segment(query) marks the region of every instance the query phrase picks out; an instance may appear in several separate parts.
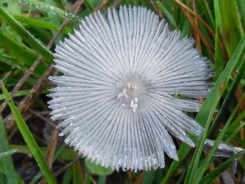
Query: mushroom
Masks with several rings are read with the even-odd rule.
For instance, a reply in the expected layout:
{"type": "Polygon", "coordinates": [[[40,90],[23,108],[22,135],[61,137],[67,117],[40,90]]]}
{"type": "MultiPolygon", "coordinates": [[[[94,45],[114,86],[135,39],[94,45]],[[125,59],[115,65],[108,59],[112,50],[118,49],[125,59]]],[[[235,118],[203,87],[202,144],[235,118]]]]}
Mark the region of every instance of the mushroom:
{"type": "Polygon", "coordinates": [[[165,154],[172,159],[178,160],[176,148],[171,135],[192,147],[196,146],[187,134],[192,134],[198,138],[202,133],[203,129],[195,120],[185,114],[185,112],[197,112],[202,104],[197,99],[206,97],[213,85],[209,80],[213,75],[209,61],[204,57],[200,56],[199,51],[193,47],[194,40],[186,37],[181,39],[179,30],[170,31],[166,22],[162,20],[153,12],[143,7],[129,7],[123,6],[118,9],[109,8],[105,16],[98,11],[90,15],[80,22],[79,29],[58,45],[55,50],[54,67],[65,75],[59,76],[53,76],[49,79],[58,85],[51,90],[49,106],[52,110],[51,115],[52,120],[60,120],[61,134],[66,136],[65,141],[68,145],[72,146],[83,156],[100,165],[114,169],[132,170],[134,171],[155,169],[159,167],[164,169],[165,163],[165,154]]]}

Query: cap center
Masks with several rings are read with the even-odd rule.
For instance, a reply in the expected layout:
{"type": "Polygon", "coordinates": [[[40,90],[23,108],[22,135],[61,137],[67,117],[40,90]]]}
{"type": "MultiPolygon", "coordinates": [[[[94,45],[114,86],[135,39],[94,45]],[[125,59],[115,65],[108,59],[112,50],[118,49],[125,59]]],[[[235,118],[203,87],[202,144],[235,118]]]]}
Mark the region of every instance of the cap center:
{"type": "Polygon", "coordinates": [[[133,112],[136,112],[138,108],[139,104],[139,100],[142,94],[142,91],[145,89],[140,81],[131,80],[123,84],[119,91],[119,93],[117,97],[122,103],[123,108],[124,107],[128,107],[131,108],[133,112]]]}

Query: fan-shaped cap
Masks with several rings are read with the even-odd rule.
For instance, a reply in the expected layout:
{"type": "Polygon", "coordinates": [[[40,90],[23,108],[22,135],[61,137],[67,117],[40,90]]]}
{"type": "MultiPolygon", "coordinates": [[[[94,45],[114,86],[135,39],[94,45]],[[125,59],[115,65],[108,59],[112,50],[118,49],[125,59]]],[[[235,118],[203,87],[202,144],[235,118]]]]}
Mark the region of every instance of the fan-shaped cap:
{"type": "Polygon", "coordinates": [[[134,170],[147,170],[165,166],[164,156],[165,152],[170,158],[178,160],[176,149],[170,134],[193,147],[193,141],[188,137],[187,133],[200,136],[202,132],[202,128],[198,123],[183,112],[197,112],[201,105],[195,98],[206,97],[211,87],[209,80],[212,76],[210,65],[206,58],[200,56],[197,50],[193,48],[193,40],[187,38],[181,39],[178,31],[170,31],[165,21],[159,19],[155,13],[142,7],[119,7],[119,11],[113,8],[108,10],[105,16],[98,12],[91,14],[80,23],[80,28],[56,47],[55,59],[56,67],[64,76],[54,76],[49,78],[58,85],[50,91],[52,99],[49,106],[52,110],[51,114],[53,120],[61,120],[62,134],[67,135],[65,142],[74,147],[81,154],[96,163],[113,169],[134,170]]]}

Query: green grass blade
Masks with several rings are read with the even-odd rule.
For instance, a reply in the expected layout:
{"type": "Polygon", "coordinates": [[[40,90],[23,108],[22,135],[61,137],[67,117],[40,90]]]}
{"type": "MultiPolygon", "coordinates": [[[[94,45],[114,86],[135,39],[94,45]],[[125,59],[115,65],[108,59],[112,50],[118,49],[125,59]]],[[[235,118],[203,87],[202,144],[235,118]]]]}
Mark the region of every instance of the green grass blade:
{"type": "MultiPolygon", "coordinates": [[[[220,76],[212,90],[210,94],[206,100],[196,118],[196,120],[200,123],[205,126],[204,136],[202,136],[201,140],[198,145],[195,151],[194,156],[190,165],[186,178],[185,182],[188,183],[193,183],[193,181],[194,177],[196,182],[197,181],[196,177],[201,175],[199,171],[197,170],[202,150],[203,150],[204,142],[208,132],[208,128],[211,122],[213,112],[214,112],[217,105],[222,94],[222,93],[223,92],[219,93],[219,90],[222,84],[224,85],[224,90],[225,88],[228,80],[234,67],[239,63],[239,60],[244,52],[245,44],[245,36],[240,42],[240,43],[234,54],[223,72],[220,76]],[[210,111],[205,111],[208,110],[210,111]]],[[[214,154],[215,149],[209,152],[214,154]]],[[[216,141],[218,140],[221,141],[221,140],[220,136],[216,141]]],[[[214,149],[216,145],[214,145],[212,149],[214,149]]],[[[220,142],[217,142],[217,147],[219,143],[220,142]]],[[[207,167],[207,165],[204,166],[207,167]]],[[[203,169],[202,172],[204,172],[203,169]]]]}
{"type": "MultiPolygon", "coordinates": [[[[31,26],[45,29],[50,30],[56,30],[56,32],[59,28],[59,26],[53,23],[42,20],[35,18],[28,17],[16,15],[13,15],[13,16],[16,20],[20,22],[29,25],[27,26],[31,26]]],[[[64,34],[67,34],[72,32],[72,29],[68,28],[70,27],[65,27],[63,31],[64,34]]]]}
{"type": "Polygon", "coordinates": [[[146,172],[142,182],[142,184],[148,184],[153,183],[155,177],[156,171],[155,170],[151,170],[151,171],[146,172]]]}
{"type": "MultiPolygon", "coordinates": [[[[156,171],[155,177],[154,180],[155,183],[161,183],[162,177],[163,179],[164,173],[163,174],[162,169],[158,168],[156,171]]],[[[167,168],[166,167],[166,169],[167,169],[167,168]]]]}
{"type": "Polygon", "coordinates": [[[228,0],[230,1],[219,0],[220,13],[222,26],[222,34],[229,56],[231,56],[236,48],[239,42],[244,34],[244,32],[242,28],[242,24],[240,20],[239,15],[238,9],[236,4],[236,0],[228,0]]]}
{"type": "Polygon", "coordinates": [[[72,20],[73,21],[79,21],[79,17],[78,17],[75,15],[71,13],[66,12],[59,8],[48,4],[40,1],[30,0],[18,0],[19,3],[35,8],[39,9],[40,10],[44,11],[48,13],[50,13],[57,16],[72,20]]]}
{"type": "Polygon", "coordinates": [[[55,179],[48,167],[40,150],[36,142],[27,126],[20,113],[14,104],[14,103],[9,93],[4,85],[2,83],[2,88],[3,94],[4,94],[10,108],[16,121],[18,128],[21,133],[31,152],[37,162],[47,181],[52,184],[57,182],[55,180],[55,179]]]}
{"type": "MultiPolygon", "coordinates": [[[[227,137],[225,142],[229,143],[230,142],[235,139],[236,135],[240,132],[243,127],[245,127],[245,122],[243,122],[243,123],[239,125],[236,129],[234,129],[230,135],[228,136],[230,137],[227,137]]],[[[245,113],[244,113],[242,118],[244,119],[245,117],[245,113]]]]}
{"type": "Polygon", "coordinates": [[[106,184],[106,176],[99,176],[98,181],[97,183],[100,184],[106,184]]]}
{"type": "Polygon", "coordinates": [[[37,182],[41,180],[40,179],[42,176],[42,172],[38,172],[32,179],[29,183],[30,184],[34,184],[39,183],[37,182]]]}
{"type": "Polygon", "coordinates": [[[214,120],[210,129],[209,133],[211,136],[214,132],[216,128],[217,130],[219,120],[220,120],[225,113],[225,110],[228,105],[232,100],[232,97],[235,92],[245,70],[245,59],[244,57],[241,61],[238,71],[229,89],[229,90],[226,95],[221,106],[219,111],[214,120]]]}
{"type": "Polygon", "coordinates": [[[207,23],[213,28],[215,27],[215,23],[214,19],[212,15],[212,12],[209,6],[207,1],[205,0],[199,0],[195,2],[198,4],[198,8],[201,9],[205,16],[203,16],[207,19],[207,23]]]}
{"type": "Polygon", "coordinates": [[[73,170],[73,169],[74,168],[70,167],[67,169],[66,170],[64,174],[62,184],[64,184],[71,183],[72,179],[73,172],[72,174],[73,170]]]}
{"type": "Polygon", "coordinates": [[[230,60],[224,70],[215,84],[212,90],[207,98],[203,104],[199,112],[196,117],[197,123],[198,121],[201,125],[205,125],[207,122],[208,118],[208,114],[214,114],[210,110],[212,106],[216,107],[222,94],[220,91],[221,86],[223,85],[224,90],[226,86],[232,71],[235,67],[241,60],[241,59],[243,56],[245,48],[245,37],[244,35],[240,42],[230,60]]]}
{"type": "Polygon", "coordinates": [[[92,12],[97,8],[102,1],[100,0],[85,0],[84,3],[88,9],[92,12]]]}
{"type": "Polygon", "coordinates": [[[178,154],[179,160],[177,161],[173,161],[165,176],[161,182],[161,184],[166,184],[169,180],[169,179],[179,167],[182,163],[182,162],[191,149],[191,147],[185,144],[182,144],[178,152],[178,154]]]}
{"type": "Polygon", "coordinates": [[[4,48],[8,49],[12,56],[14,56],[16,59],[15,63],[16,62],[18,62],[18,65],[23,66],[31,66],[31,65],[33,62],[38,56],[30,49],[23,44],[22,43],[18,43],[15,39],[14,41],[13,38],[8,37],[1,33],[0,34],[0,45],[3,49],[4,48]],[[10,48],[12,49],[9,49],[10,48]]]}
{"type": "MultiPolygon", "coordinates": [[[[237,63],[239,63],[240,59],[243,55],[245,47],[245,37],[243,37],[233,55],[228,63],[226,67],[215,84],[212,90],[207,98],[203,104],[199,112],[196,117],[196,121],[200,123],[200,124],[204,126],[208,123],[208,119],[210,122],[210,118],[214,112],[215,108],[217,105],[222,95],[223,91],[219,91],[223,83],[224,88],[225,88],[230,75],[237,63]]],[[[174,161],[171,165],[169,170],[168,170],[166,175],[162,181],[161,183],[163,184],[167,183],[167,182],[172,175],[178,168],[178,167],[181,163],[190,150],[191,148],[188,146],[184,144],[183,143],[178,152],[179,160],[178,162],[174,161]]],[[[201,149],[201,146],[198,148],[201,149]]]]}
{"type": "Polygon", "coordinates": [[[214,64],[215,62],[214,69],[216,74],[215,79],[219,79],[218,78],[222,72],[226,64],[224,58],[224,54],[223,54],[220,46],[221,34],[220,36],[221,28],[221,23],[220,10],[218,2],[220,0],[214,0],[214,6],[215,16],[215,20],[216,24],[215,25],[215,53],[214,64]]]}
{"type": "MultiPolygon", "coordinates": [[[[22,91],[18,91],[14,96],[14,97],[23,96],[24,96],[30,93],[30,90],[20,90],[22,91]]],[[[2,94],[0,94],[0,100],[4,100],[5,98],[6,97],[2,94]]]]}
{"type": "Polygon", "coordinates": [[[237,105],[233,112],[229,118],[221,132],[215,141],[213,146],[209,152],[207,158],[206,156],[205,160],[198,170],[196,171],[195,176],[195,180],[198,184],[200,182],[203,175],[210,165],[216,150],[218,146],[222,140],[227,130],[227,129],[232,121],[232,120],[237,112],[243,100],[244,100],[245,95],[245,93],[240,101],[237,105]]]}
{"type": "Polygon", "coordinates": [[[4,123],[0,116],[0,119],[0,153],[0,158],[3,163],[4,168],[6,177],[7,179],[7,183],[10,184],[18,184],[15,171],[13,163],[11,156],[12,153],[14,153],[14,150],[9,150],[9,148],[6,133],[4,127],[4,123]]]}
{"type": "Polygon", "coordinates": [[[6,178],[3,173],[0,173],[0,184],[6,184],[7,182],[6,178]]]}
{"type": "Polygon", "coordinates": [[[227,134],[231,134],[226,138],[226,142],[228,143],[232,141],[238,133],[243,126],[245,126],[245,122],[241,123],[241,121],[245,119],[245,111],[242,112],[242,113],[238,115],[238,117],[234,120],[230,126],[227,131],[227,134]]]}
{"type": "Polygon", "coordinates": [[[46,59],[48,63],[52,63],[53,61],[53,54],[42,44],[35,38],[20,24],[10,15],[3,9],[0,6],[0,19],[2,19],[18,34],[33,48],[39,53],[46,59]]]}
{"type": "MultiPolygon", "coordinates": [[[[194,180],[196,184],[197,183],[199,182],[196,182],[196,178],[197,170],[203,149],[207,135],[208,135],[208,130],[211,123],[212,115],[212,113],[210,113],[207,119],[207,122],[204,128],[204,131],[200,140],[199,141],[194,153],[193,157],[191,161],[190,166],[188,170],[186,175],[185,182],[187,184],[193,184],[193,182],[194,180]]],[[[212,106],[210,111],[213,112],[215,111],[215,107],[217,106],[212,106]]]]}
{"type": "MultiPolygon", "coordinates": [[[[245,161],[243,159],[239,159],[238,161],[243,170],[245,170],[245,161]]],[[[243,155],[244,157],[244,154],[243,155]]]]}
{"type": "MultiPolygon", "coordinates": [[[[64,160],[73,160],[74,150],[72,149],[58,149],[60,150],[56,150],[56,154],[58,154],[58,155],[57,159],[64,160]]],[[[31,154],[31,152],[29,148],[27,146],[23,145],[9,145],[10,147],[10,149],[15,149],[17,153],[31,154]]],[[[43,156],[47,151],[47,148],[45,147],[40,147],[40,149],[42,153],[43,156]]]]}
{"type": "Polygon", "coordinates": [[[75,161],[80,158],[79,157],[77,153],[78,152],[74,152],[73,156],[75,163],[74,162],[72,169],[73,167],[73,184],[81,183],[82,181],[82,174],[81,165],[79,161],[75,161]]]}
{"type": "Polygon", "coordinates": [[[163,13],[166,17],[168,20],[170,24],[170,27],[174,29],[178,28],[177,27],[176,23],[172,15],[171,14],[163,4],[159,1],[157,1],[157,6],[161,9],[163,13]]]}
{"type": "Polygon", "coordinates": [[[8,150],[10,151],[1,152],[0,155],[0,159],[4,158],[8,156],[10,156],[15,153],[16,153],[16,150],[8,150]]]}
{"type": "Polygon", "coordinates": [[[243,0],[238,0],[236,1],[237,3],[237,7],[238,7],[241,19],[243,28],[245,28],[245,1],[243,0]]]}
{"type": "Polygon", "coordinates": [[[222,163],[222,164],[215,168],[212,172],[207,175],[203,177],[202,178],[200,182],[202,184],[208,184],[212,183],[212,181],[218,177],[220,173],[231,165],[233,161],[239,158],[243,155],[245,154],[245,151],[242,151],[234,155],[227,160],[222,163]]]}
{"type": "Polygon", "coordinates": [[[114,171],[109,167],[106,168],[100,165],[98,165],[94,163],[87,159],[85,159],[85,161],[86,165],[91,172],[97,175],[109,175],[114,171]]]}

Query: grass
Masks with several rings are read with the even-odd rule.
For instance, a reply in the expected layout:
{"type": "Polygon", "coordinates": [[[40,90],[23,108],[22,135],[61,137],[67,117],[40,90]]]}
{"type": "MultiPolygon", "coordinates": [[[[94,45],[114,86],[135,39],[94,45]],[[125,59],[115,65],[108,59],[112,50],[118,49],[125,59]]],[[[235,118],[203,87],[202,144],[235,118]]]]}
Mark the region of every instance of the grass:
{"type": "Polygon", "coordinates": [[[16,174],[13,163],[11,156],[15,151],[16,150],[10,150],[9,147],[7,140],[6,133],[4,127],[4,123],[2,119],[0,119],[0,139],[1,143],[0,148],[1,152],[0,155],[0,159],[2,159],[3,172],[5,173],[6,177],[5,183],[9,183],[9,184],[13,183],[13,184],[17,183],[17,179],[16,174]]]}
{"type": "Polygon", "coordinates": [[[88,184],[96,182],[101,183],[111,182],[118,183],[223,183],[221,173],[225,170],[229,171],[229,176],[237,183],[242,182],[238,175],[243,175],[245,170],[244,151],[228,158],[221,158],[213,156],[217,147],[221,141],[233,146],[244,148],[245,144],[245,102],[244,97],[245,75],[244,71],[245,63],[245,4],[243,0],[231,0],[227,1],[217,0],[212,1],[198,0],[155,0],[151,1],[145,0],[133,0],[109,1],[93,0],[77,1],[72,8],[66,0],[59,1],[53,0],[36,1],[32,0],[22,0],[20,5],[18,1],[0,1],[0,76],[2,92],[0,92],[0,131],[0,181],[7,183],[46,183],[84,183],[88,184]],[[182,37],[187,36],[192,37],[196,40],[195,45],[203,55],[209,59],[215,72],[214,86],[195,118],[206,129],[194,150],[183,143],[178,148],[179,162],[166,158],[166,168],[154,170],[147,172],[113,172],[96,165],[87,160],[82,159],[70,148],[61,147],[54,150],[58,138],[53,129],[50,133],[54,141],[48,142],[44,137],[44,133],[40,134],[36,128],[40,128],[35,122],[41,122],[42,131],[46,126],[54,126],[55,124],[49,120],[46,95],[49,88],[47,77],[55,72],[51,67],[53,60],[54,45],[69,35],[78,24],[78,20],[82,19],[90,13],[99,9],[104,12],[109,7],[113,5],[117,6],[127,4],[145,6],[154,11],[168,22],[170,28],[180,30],[182,37]],[[38,165],[38,171],[33,173],[28,180],[21,171],[24,161],[28,157],[33,168],[38,165]],[[216,141],[208,154],[204,154],[204,142],[208,138],[216,141]],[[231,166],[236,161],[238,165],[235,171],[231,173],[231,166]]]}
{"type": "Polygon", "coordinates": [[[2,86],[2,90],[8,104],[11,110],[17,125],[20,132],[23,136],[26,143],[31,152],[31,153],[37,162],[44,175],[44,176],[49,183],[56,183],[54,178],[46,162],[45,161],[43,156],[32,134],[28,128],[20,113],[14,104],[14,103],[10,95],[4,85],[3,83],[2,86]]]}

